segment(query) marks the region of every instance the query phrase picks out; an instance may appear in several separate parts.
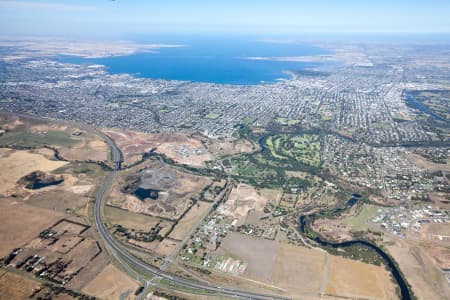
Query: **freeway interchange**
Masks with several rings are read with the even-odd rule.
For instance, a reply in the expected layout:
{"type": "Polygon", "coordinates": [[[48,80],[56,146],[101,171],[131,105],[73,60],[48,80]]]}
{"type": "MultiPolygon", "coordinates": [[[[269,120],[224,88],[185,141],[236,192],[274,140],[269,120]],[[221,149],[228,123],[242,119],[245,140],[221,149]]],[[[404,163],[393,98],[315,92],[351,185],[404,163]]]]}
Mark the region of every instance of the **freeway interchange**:
{"type": "Polygon", "coordinates": [[[109,231],[103,220],[103,205],[113,181],[121,167],[121,164],[123,160],[122,153],[110,138],[97,130],[95,130],[98,136],[102,138],[109,146],[111,150],[112,159],[114,163],[113,169],[104,182],[95,198],[94,213],[94,220],[97,230],[109,252],[117,262],[121,264],[126,270],[131,275],[140,279],[148,285],[149,283],[143,274],[158,278],[167,280],[183,288],[198,290],[213,295],[222,295],[236,298],[247,299],[278,299],[282,300],[290,298],[261,294],[224,287],[217,286],[207,283],[199,283],[192,280],[185,279],[166,272],[143,261],[131,254],[125,246],[115,239],[115,238],[109,231]]]}

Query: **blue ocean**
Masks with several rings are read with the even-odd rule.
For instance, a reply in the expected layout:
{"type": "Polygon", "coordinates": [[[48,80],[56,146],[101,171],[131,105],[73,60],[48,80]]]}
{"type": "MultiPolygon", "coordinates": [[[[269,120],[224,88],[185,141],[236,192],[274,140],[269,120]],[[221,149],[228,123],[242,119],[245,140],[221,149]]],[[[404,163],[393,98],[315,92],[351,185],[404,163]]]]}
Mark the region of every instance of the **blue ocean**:
{"type": "Polygon", "coordinates": [[[316,63],[292,62],[284,62],[269,60],[250,60],[246,57],[280,57],[328,54],[329,52],[323,49],[309,45],[282,43],[274,43],[248,39],[218,38],[203,38],[201,39],[184,39],[165,41],[156,41],[146,40],[145,43],[166,43],[183,45],[183,47],[171,48],[161,48],[155,53],[137,53],[132,55],[97,58],[61,57],[59,61],[74,63],[100,64],[106,66],[109,72],[116,74],[125,73],[147,78],[228,84],[247,85],[276,82],[277,80],[291,78],[283,71],[300,71],[318,66],[316,63]]]}

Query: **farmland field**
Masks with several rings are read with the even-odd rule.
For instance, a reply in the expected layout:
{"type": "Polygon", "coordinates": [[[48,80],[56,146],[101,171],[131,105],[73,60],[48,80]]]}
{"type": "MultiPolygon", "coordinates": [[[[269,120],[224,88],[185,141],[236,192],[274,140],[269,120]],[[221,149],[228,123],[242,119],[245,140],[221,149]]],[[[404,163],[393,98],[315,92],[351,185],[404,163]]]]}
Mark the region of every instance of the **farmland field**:
{"type": "Polygon", "coordinates": [[[306,298],[315,298],[322,292],[329,296],[371,299],[395,299],[395,285],[391,280],[388,272],[382,267],[356,261],[328,254],[323,250],[307,248],[249,236],[233,232],[230,232],[224,240],[221,249],[226,253],[242,260],[249,265],[242,276],[263,283],[274,285],[284,290],[287,294],[296,298],[301,295],[306,298]]]}
{"type": "Polygon", "coordinates": [[[117,224],[122,226],[128,229],[146,231],[155,226],[159,221],[162,228],[160,234],[165,235],[172,225],[172,223],[168,221],[162,220],[156,217],[151,216],[139,213],[136,213],[119,208],[110,206],[105,206],[104,211],[105,217],[108,222],[112,224],[117,224]]]}
{"type": "Polygon", "coordinates": [[[194,204],[186,214],[179,222],[169,236],[170,237],[177,240],[182,240],[185,236],[198,221],[207,211],[210,205],[209,203],[201,202],[197,202],[197,204],[194,204]]]}
{"type": "Polygon", "coordinates": [[[67,162],[50,160],[40,154],[38,154],[25,150],[13,150],[5,148],[0,148],[0,164],[1,168],[9,171],[0,173],[0,193],[4,193],[15,186],[16,182],[22,177],[34,171],[40,171],[47,172],[52,171],[67,164],[67,162]]]}
{"type": "Polygon", "coordinates": [[[0,258],[8,254],[15,248],[20,247],[25,243],[29,241],[36,236],[43,230],[55,223],[64,216],[63,214],[17,202],[10,199],[3,199],[0,202],[0,218],[2,221],[2,226],[0,226],[0,240],[2,241],[0,244],[0,258]]]}
{"type": "Polygon", "coordinates": [[[81,161],[85,160],[100,161],[106,161],[108,158],[108,146],[95,134],[61,122],[46,120],[40,120],[29,117],[21,117],[6,115],[0,115],[0,128],[3,132],[0,136],[0,147],[26,149],[47,147],[51,147],[58,150],[60,156],[68,160],[76,160],[81,161]]]}
{"type": "Polygon", "coordinates": [[[132,279],[113,265],[109,264],[111,265],[106,266],[103,271],[86,286],[83,290],[84,293],[98,297],[102,299],[134,299],[134,293],[139,285],[132,279]]]}
{"type": "Polygon", "coordinates": [[[1,270],[0,277],[0,299],[9,299],[22,300],[29,299],[29,297],[33,292],[33,291],[41,286],[39,282],[24,277],[7,271],[1,270]]]}
{"type": "Polygon", "coordinates": [[[61,131],[50,131],[43,133],[34,132],[16,131],[12,131],[0,137],[0,145],[4,146],[29,147],[31,148],[40,147],[47,145],[57,145],[69,147],[74,145],[77,141],[71,139],[69,134],[65,132],[61,131]]]}
{"type": "Polygon", "coordinates": [[[59,190],[52,190],[47,192],[37,194],[32,196],[27,202],[29,204],[38,207],[52,210],[62,212],[66,212],[67,209],[73,210],[77,210],[85,206],[89,200],[89,198],[84,196],[77,195],[77,194],[59,190]]]}
{"type": "Polygon", "coordinates": [[[395,294],[395,286],[390,277],[389,273],[382,267],[372,265],[344,258],[330,255],[329,257],[328,280],[325,291],[328,295],[352,298],[377,299],[392,299],[395,294]]]}

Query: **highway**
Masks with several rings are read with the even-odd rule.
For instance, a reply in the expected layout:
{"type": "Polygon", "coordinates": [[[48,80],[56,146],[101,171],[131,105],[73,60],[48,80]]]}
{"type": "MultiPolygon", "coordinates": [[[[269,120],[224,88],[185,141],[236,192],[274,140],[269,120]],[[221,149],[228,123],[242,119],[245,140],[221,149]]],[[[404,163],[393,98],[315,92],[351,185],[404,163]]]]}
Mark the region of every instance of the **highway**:
{"type": "Polygon", "coordinates": [[[126,247],[121,242],[117,241],[109,231],[106,225],[103,221],[103,204],[111,187],[113,181],[120,169],[123,158],[121,152],[110,138],[102,133],[96,130],[97,135],[103,139],[108,144],[111,149],[112,158],[114,162],[114,168],[108,176],[96,196],[94,208],[94,217],[95,225],[99,234],[102,238],[111,255],[130,273],[135,277],[140,276],[143,281],[145,281],[145,276],[139,274],[146,274],[167,280],[177,285],[190,289],[194,289],[211,293],[212,294],[229,296],[235,298],[269,300],[267,299],[282,300],[286,300],[291,298],[260,294],[226,287],[216,286],[212,284],[198,282],[176,276],[149,264],[132,255],[126,247]]]}

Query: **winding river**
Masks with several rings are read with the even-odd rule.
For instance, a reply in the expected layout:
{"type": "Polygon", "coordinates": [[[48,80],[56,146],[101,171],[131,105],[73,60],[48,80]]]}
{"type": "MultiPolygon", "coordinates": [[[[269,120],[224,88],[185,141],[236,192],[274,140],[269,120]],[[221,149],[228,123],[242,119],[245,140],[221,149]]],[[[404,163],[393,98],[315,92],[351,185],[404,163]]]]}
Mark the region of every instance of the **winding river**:
{"type": "MultiPolygon", "coordinates": [[[[390,271],[400,290],[400,295],[402,300],[409,300],[413,298],[407,283],[403,276],[391,257],[379,247],[372,243],[364,240],[354,240],[336,243],[324,240],[320,237],[309,237],[305,229],[309,226],[308,221],[306,216],[300,216],[300,224],[299,228],[301,232],[320,245],[320,246],[336,248],[344,248],[356,245],[361,245],[369,248],[376,252],[383,260],[390,271]]],[[[344,206],[333,209],[333,214],[339,214],[349,209],[361,200],[362,196],[358,194],[353,194],[353,195],[344,206]]],[[[268,149],[265,143],[265,135],[258,140],[258,142],[261,148],[261,153],[268,149]]],[[[315,214],[313,214],[308,216],[314,219],[315,214]]]]}
{"type": "Polygon", "coordinates": [[[449,121],[440,115],[436,113],[431,109],[415,98],[413,94],[407,92],[406,97],[406,101],[408,105],[430,116],[435,119],[443,122],[448,123],[449,121]]]}
{"type": "MultiPolygon", "coordinates": [[[[412,299],[410,291],[407,283],[401,274],[400,271],[390,256],[386,253],[380,248],[374,244],[370,242],[363,240],[355,240],[336,243],[330,242],[318,237],[311,238],[320,245],[325,247],[342,248],[350,247],[356,245],[362,245],[367,247],[375,251],[384,261],[386,265],[390,270],[392,275],[396,281],[398,286],[400,290],[402,300],[408,300],[412,299]]],[[[303,234],[307,234],[305,230],[309,225],[306,216],[300,216],[300,230],[303,234]]],[[[351,201],[356,203],[352,198],[349,202],[351,201]]]]}

